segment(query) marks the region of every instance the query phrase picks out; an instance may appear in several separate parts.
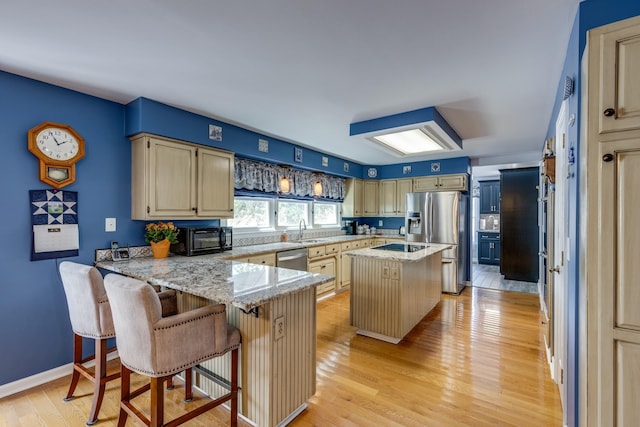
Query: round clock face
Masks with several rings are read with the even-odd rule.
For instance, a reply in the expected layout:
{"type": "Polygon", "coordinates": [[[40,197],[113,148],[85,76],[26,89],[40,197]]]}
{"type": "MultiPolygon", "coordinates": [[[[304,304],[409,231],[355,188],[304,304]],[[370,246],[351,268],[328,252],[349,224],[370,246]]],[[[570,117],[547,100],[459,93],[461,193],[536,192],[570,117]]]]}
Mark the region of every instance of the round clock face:
{"type": "Polygon", "coordinates": [[[41,152],[47,157],[53,160],[60,161],[65,161],[73,158],[79,153],[79,146],[78,141],[75,136],[65,129],[53,127],[47,127],[36,134],[36,145],[41,152]]]}

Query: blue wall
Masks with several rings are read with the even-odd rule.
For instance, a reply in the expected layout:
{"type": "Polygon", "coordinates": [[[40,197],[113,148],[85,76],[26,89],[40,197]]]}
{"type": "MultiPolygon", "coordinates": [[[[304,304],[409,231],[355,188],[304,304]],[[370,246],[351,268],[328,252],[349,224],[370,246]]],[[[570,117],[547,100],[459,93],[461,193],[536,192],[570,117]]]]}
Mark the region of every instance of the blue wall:
{"type": "Polygon", "coordinates": [[[578,258],[580,241],[578,242],[581,217],[581,210],[578,197],[581,186],[586,184],[579,181],[580,173],[578,161],[580,154],[579,131],[581,127],[580,117],[581,88],[586,82],[581,82],[581,62],[586,42],[587,31],[594,28],[624,19],[640,15],[640,2],[624,0],[587,0],[581,3],[573,25],[562,75],[560,77],[553,113],[550,119],[547,136],[555,135],[555,124],[562,100],[565,76],[569,76],[575,79],[575,92],[568,100],[568,115],[575,114],[576,118],[575,126],[569,128],[568,139],[569,147],[574,149],[576,163],[570,166],[568,183],[569,199],[569,236],[571,243],[569,251],[572,255],[567,264],[569,290],[568,315],[568,352],[566,378],[568,390],[567,403],[567,422],[570,427],[586,421],[579,419],[579,389],[584,386],[579,383],[579,352],[581,343],[579,341],[579,321],[583,307],[579,306],[581,288],[579,281],[580,262],[578,258]]]}
{"type": "Polygon", "coordinates": [[[76,182],[64,189],[78,192],[78,212],[80,236],[80,255],[69,259],[84,263],[93,263],[95,249],[107,247],[111,239],[136,244],[142,241],[141,224],[130,220],[130,144],[123,131],[124,121],[124,106],[107,101],[0,71],[0,120],[3,131],[3,164],[6,172],[3,208],[0,212],[0,221],[4,228],[3,237],[0,241],[2,260],[2,295],[0,299],[0,341],[2,345],[0,360],[0,385],[62,365],[71,361],[72,334],[62,285],[58,278],[55,260],[30,262],[31,240],[31,222],[28,190],[51,188],[38,180],[38,161],[27,149],[27,130],[46,120],[72,125],[86,141],[86,155],[76,166],[76,182]],[[104,233],[104,217],[117,217],[118,232],[104,233]]]}

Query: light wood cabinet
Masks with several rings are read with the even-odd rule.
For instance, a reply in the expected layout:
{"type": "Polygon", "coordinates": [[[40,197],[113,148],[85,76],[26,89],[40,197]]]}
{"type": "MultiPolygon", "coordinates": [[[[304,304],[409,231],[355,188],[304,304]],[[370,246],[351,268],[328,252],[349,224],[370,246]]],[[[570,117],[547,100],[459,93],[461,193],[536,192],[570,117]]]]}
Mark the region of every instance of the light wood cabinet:
{"type": "MultiPolygon", "coordinates": [[[[332,256],[323,258],[317,260],[309,261],[309,272],[330,275],[335,277],[337,273],[337,265],[336,256],[332,256]]],[[[316,292],[317,296],[321,296],[329,293],[335,290],[335,280],[330,282],[320,285],[316,288],[316,292]]]]}
{"type": "MultiPolygon", "coordinates": [[[[636,425],[640,417],[638,398],[640,379],[640,312],[637,305],[640,300],[640,264],[638,260],[640,244],[636,214],[640,208],[638,185],[640,178],[640,88],[637,83],[640,70],[640,16],[590,30],[585,57],[588,64],[587,74],[583,80],[589,86],[584,100],[587,106],[585,122],[587,127],[586,140],[581,143],[580,151],[587,152],[587,165],[583,168],[587,178],[583,194],[588,194],[586,224],[580,237],[586,239],[586,279],[586,293],[577,304],[586,303],[586,344],[581,345],[579,352],[584,353],[586,378],[581,378],[586,389],[584,424],[588,426],[619,426],[636,425]],[[614,110],[611,115],[604,115],[609,108],[614,110]]],[[[554,340],[555,348],[563,344],[559,340],[554,340]]],[[[556,182],[563,178],[563,174],[556,174],[556,182]]],[[[562,209],[559,199],[555,210],[562,209]]],[[[563,227],[556,221],[556,227],[563,227]]]]}
{"type": "Polygon", "coordinates": [[[132,219],[142,220],[165,219],[208,219],[229,218],[233,216],[233,189],[234,157],[233,153],[147,134],[141,134],[131,138],[132,150],[132,219]]]}
{"type": "Polygon", "coordinates": [[[361,217],[364,213],[364,190],[363,181],[359,179],[352,179],[346,179],[345,186],[346,188],[344,200],[342,204],[342,217],[361,217]]]}
{"type": "Polygon", "coordinates": [[[275,252],[259,255],[250,256],[250,257],[234,259],[234,261],[238,261],[256,264],[260,264],[275,267],[276,265],[276,256],[275,252]]]}
{"type": "Polygon", "coordinates": [[[382,180],[379,182],[380,198],[380,216],[404,216],[406,212],[406,194],[412,191],[413,187],[413,179],[395,179],[393,180],[382,180]]]}
{"type": "Polygon", "coordinates": [[[468,191],[468,174],[453,174],[449,175],[427,176],[413,179],[413,191],[417,192],[428,191],[468,191]]]}
{"type": "Polygon", "coordinates": [[[363,200],[364,208],[364,216],[379,216],[379,181],[375,180],[365,180],[364,183],[364,196],[363,200]]]}

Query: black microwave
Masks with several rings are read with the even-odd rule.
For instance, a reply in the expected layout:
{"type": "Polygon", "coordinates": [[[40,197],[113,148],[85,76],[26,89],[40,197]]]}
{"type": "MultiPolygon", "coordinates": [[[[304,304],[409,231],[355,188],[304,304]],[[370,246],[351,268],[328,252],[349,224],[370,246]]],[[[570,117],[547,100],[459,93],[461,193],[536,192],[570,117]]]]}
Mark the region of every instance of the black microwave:
{"type": "Polygon", "coordinates": [[[181,227],[178,236],[178,243],[171,245],[171,252],[178,254],[189,256],[217,253],[232,249],[232,227],[181,227]]]}

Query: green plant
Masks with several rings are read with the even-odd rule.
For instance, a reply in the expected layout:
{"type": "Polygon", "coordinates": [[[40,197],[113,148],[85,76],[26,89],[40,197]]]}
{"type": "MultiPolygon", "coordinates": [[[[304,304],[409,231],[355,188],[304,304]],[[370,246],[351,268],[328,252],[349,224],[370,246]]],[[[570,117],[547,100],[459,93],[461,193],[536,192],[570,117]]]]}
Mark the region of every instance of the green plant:
{"type": "Polygon", "coordinates": [[[179,231],[177,227],[171,222],[160,222],[156,223],[150,223],[146,225],[145,230],[145,242],[159,242],[167,238],[171,243],[176,243],[178,242],[177,238],[179,231]]]}

